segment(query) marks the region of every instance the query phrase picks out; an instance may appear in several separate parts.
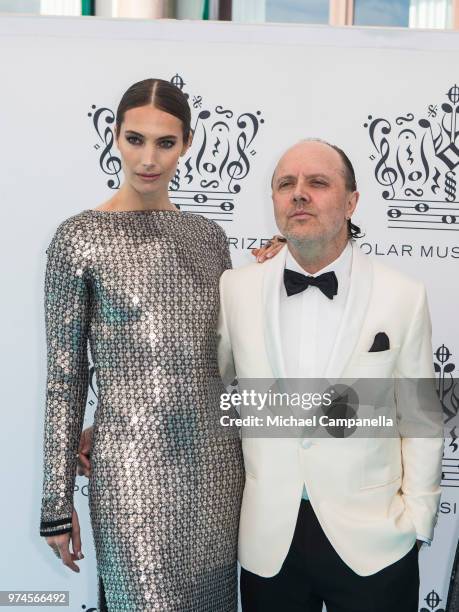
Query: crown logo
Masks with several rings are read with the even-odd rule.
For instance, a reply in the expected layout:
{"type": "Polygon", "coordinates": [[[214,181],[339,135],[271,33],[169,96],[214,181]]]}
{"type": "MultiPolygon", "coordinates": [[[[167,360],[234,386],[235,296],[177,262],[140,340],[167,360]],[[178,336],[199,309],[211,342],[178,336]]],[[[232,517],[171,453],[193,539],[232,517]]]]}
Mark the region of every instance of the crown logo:
{"type": "Polygon", "coordinates": [[[446,100],[441,103],[428,105],[425,115],[416,119],[413,113],[397,116],[393,122],[384,117],[374,118],[370,114],[364,126],[368,131],[373,148],[370,159],[375,162],[374,177],[382,189],[382,197],[387,203],[388,228],[395,228],[441,230],[452,230],[459,231],[459,194],[457,186],[457,174],[459,163],[458,121],[459,87],[454,84],[446,94],[446,100]]]}
{"type": "MultiPolygon", "coordinates": [[[[261,111],[236,112],[226,105],[214,105],[206,104],[201,95],[188,93],[185,88],[186,84],[182,76],[177,73],[170,82],[181,89],[189,101],[192,112],[193,143],[184,157],[180,158],[176,173],[169,185],[169,197],[176,206],[185,211],[198,213],[218,221],[231,221],[235,211],[236,198],[249,174],[257,151],[255,147],[260,128],[264,122],[261,111]]],[[[110,177],[107,181],[107,186],[112,190],[120,187],[121,159],[113,153],[115,116],[113,110],[107,107],[98,107],[93,104],[88,114],[92,122],[99,141],[93,147],[100,151],[99,164],[101,171],[110,177]]]]}

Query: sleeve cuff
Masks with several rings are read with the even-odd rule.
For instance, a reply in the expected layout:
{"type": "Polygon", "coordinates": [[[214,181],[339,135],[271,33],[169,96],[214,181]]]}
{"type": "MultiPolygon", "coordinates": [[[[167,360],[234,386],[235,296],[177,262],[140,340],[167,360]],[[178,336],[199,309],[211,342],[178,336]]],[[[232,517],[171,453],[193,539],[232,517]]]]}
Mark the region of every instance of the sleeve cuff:
{"type": "Polygon", "coordinates": [[[54,521],[41,521],[40,526],[40,536],[46,537],[64,534],[65,533],[70,533],[72,530],[72,517],[68,517],[70,518],[61,519],[54,521]]]}
{"type": "Polygon", "coordinates": [[[423,536],[417,534],[416,539],[430,546],[432,542],[432,540],[423,536]]]}

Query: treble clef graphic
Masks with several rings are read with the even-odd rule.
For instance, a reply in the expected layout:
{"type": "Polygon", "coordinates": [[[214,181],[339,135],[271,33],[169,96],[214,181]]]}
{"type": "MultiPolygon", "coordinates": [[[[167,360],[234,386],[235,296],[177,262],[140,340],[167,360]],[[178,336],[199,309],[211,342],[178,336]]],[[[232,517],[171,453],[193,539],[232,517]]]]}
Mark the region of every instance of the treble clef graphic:
{"type": "Polygon", "coordinates": [[[250,163],[245,153],[245,149],[247,145],[246,133],[242,132],[237,139],[237,148],[239,155],[239,159],[229,163],[227,167],[227,172],[230,178],[228,186],[228,190],[233,193],[239,193],[242,187],[238,184],[232,185],[233,181],[238,181],[243,179],[248,173],[250,169],[250,163]]]}
{"type": "MultiPolygon", "coordinates": [[[[377,118],[379,119],[374,119],[371,123],[369,127],[369,132],[370,138],[374,146],[379,153],[380,149],[376,141],[376,130],[380,129],[382,134],[387,135],[391,132],[391,128],[390,123],[386,120],[382,118],[377,118]]],[[[373,119],[370,115],[368,119],[373,119]]]]}
{"type": "Polygon", "coordinates": [[[395,197],[395,192],[394,185],[397,179],[397,171],[393,168],[387,165],[387,161],[389,156],[390,148],[389,144],[386,138],[382,137],[380,145],[380,150],[381,158],[378,162],[375,168],[375,177],[380,184],[384,186],[390,186],[392,190],[392,196],[388,190],[383,191],[382,196],[385,199],[391,199],[395,197]]]}
{"type": "Polygon", "coordinates": [[[391,125],[386,119],[378,118],[373,120],[372,116],[367,117],[373,121],[369,125],[369,132],[370,138],[375,148],[381,157],[376,166],[374,171],[375,177],[379,184],[385,186],[389,186],[392,190],[392,194],[385,189],[382,194],[384,199],[391,199],[395,197],[395,191],[394,186],[398,177],[397,171],[392,167],[387,164],[390,151],[390,146],[388,141],[385,136],[391,132],[391,125]],[[376,134],[378,131],[378,137],[376,134]]]}
{"type": "MultiPolygon", "coordinates": [[[[99,162],[100,166],[104,173],[116,177],[116,181],[110,178],[107,182],[108,187],[112,189],[119,189],[120,183],[119,174],[121,170],[121,159],[111,153],[114,142],[114,135],[110,125],[114,123],[115,117],[113,111],[108,108],[104,107],[99,109],[94,113],[93,120],[93,124],[100,139],[105,145],[100,157],[99,162]],[[100,124],[105,113],[105,121],[106,125],[102,134],[100,124]]],[[[94,104],[91,108],[96,108],[94,104]]],[[[89,112],[89,117],[93,114],[89,112]]]]}
{"type": "Polygon", "coordinates": [[[104,132],[105,141],[106,145],[100,157],[100,165],[103,171],[107,174],[116,176],[116,181],[110,178],[107,182],[107,186],[112,189],[117,189],[120,185],[119,173],[121,170],[121,162],[119,158],[111,153],[111,151],[114,141],[113,131],[108,127],[107,127],[104,132]]]}
{"type": "MultiPolygon", "coordinates": [[[[228,186],[228,190],[233,193],[239,193],[242,187],[238,184],[233,185],[233,181],[239,181],[246,177],[250,170],[250,162],[245,152],[255,138],[259,128],[259,121],[257,117],[251,113],[244,113],[238,117],[237,124],[242,130],[237,139],[236,145],[239,156],[238,160],[234,160],[228,164],[226,171],[230,179],[228,186]],[[251,122],[251,134],[248,138],[246,133],[247,123],[246,118],[251,122]]],[[[257,115],[260,115],[260,111],[257,111],[257,115]]]]}

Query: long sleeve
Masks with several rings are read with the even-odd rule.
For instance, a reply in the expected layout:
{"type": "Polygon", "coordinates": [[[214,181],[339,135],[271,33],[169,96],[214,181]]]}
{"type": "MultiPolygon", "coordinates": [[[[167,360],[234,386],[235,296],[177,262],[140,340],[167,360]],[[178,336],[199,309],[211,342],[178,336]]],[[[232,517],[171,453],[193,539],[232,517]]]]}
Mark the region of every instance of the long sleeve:
{"type": "Polygon", "coordinates": [[[48,256],[45,283],[45,310],[47,353],[47,382],[44,430],[44,472],[40,532],[42,536],[56,535],[71,531],[71,525],[78,445],[83,423],[88,387],[88,364],[87,347],[89,312],[89,293],[87,284],[84,254],[80,248],[79,229],[68,221],[59,227],[47,252],[48,256]]]}
{"type": "Polygon", "coordinates": [[[425,291],[423,287],[420,292],[416,309],[413,313],[412,321],[401,350],[398,363],[398,376],[401,380],[396,387],[399,423],[402,439],[402,454],[403,474],[402,487],[403,497],[416,529],[418,539],[432,540],[441,494],[440,486],[442,469],[443,441],[443,422],[441,406],[435,391],[431,339],[431,324],[425,291]]]}

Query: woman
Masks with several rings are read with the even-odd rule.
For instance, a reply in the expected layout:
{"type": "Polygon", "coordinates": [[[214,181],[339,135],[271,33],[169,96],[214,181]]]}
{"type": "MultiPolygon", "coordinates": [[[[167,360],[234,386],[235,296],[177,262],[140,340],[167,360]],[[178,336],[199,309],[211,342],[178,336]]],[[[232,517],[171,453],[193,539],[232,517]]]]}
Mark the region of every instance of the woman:
{"type": "Polygon", "coordinates": [[[219,301],[218,278],[231,264],[224,231],[215,223],[199,215],[179,212],[168,198],[168,187],[179,158],[191,146],[190,110],[183,92],[166,81],[150,79],[132,85],[123,96],[116,114],[116,142],[122,158],[125,181],[115,196],[98,208],[84,211],[61,223],[49,247],[45,289],[48,354],[48,374],[45,428],[43,497],[40,533],[68,567],[79,572],[76,561],[82,557],[78,518],[73,508],[74,480],[88,385],[87,343],[88,339],[98,382],[99,400],[94,422],[89,499],[99,575],[99,609],[119,612],[154,611],[236,612],[237,606],[236,543],[241,494],[244,480],[241,450],[237,432],[218,433],[219,397],[222,387],[216,359],[216,327],[219,301]]]}

